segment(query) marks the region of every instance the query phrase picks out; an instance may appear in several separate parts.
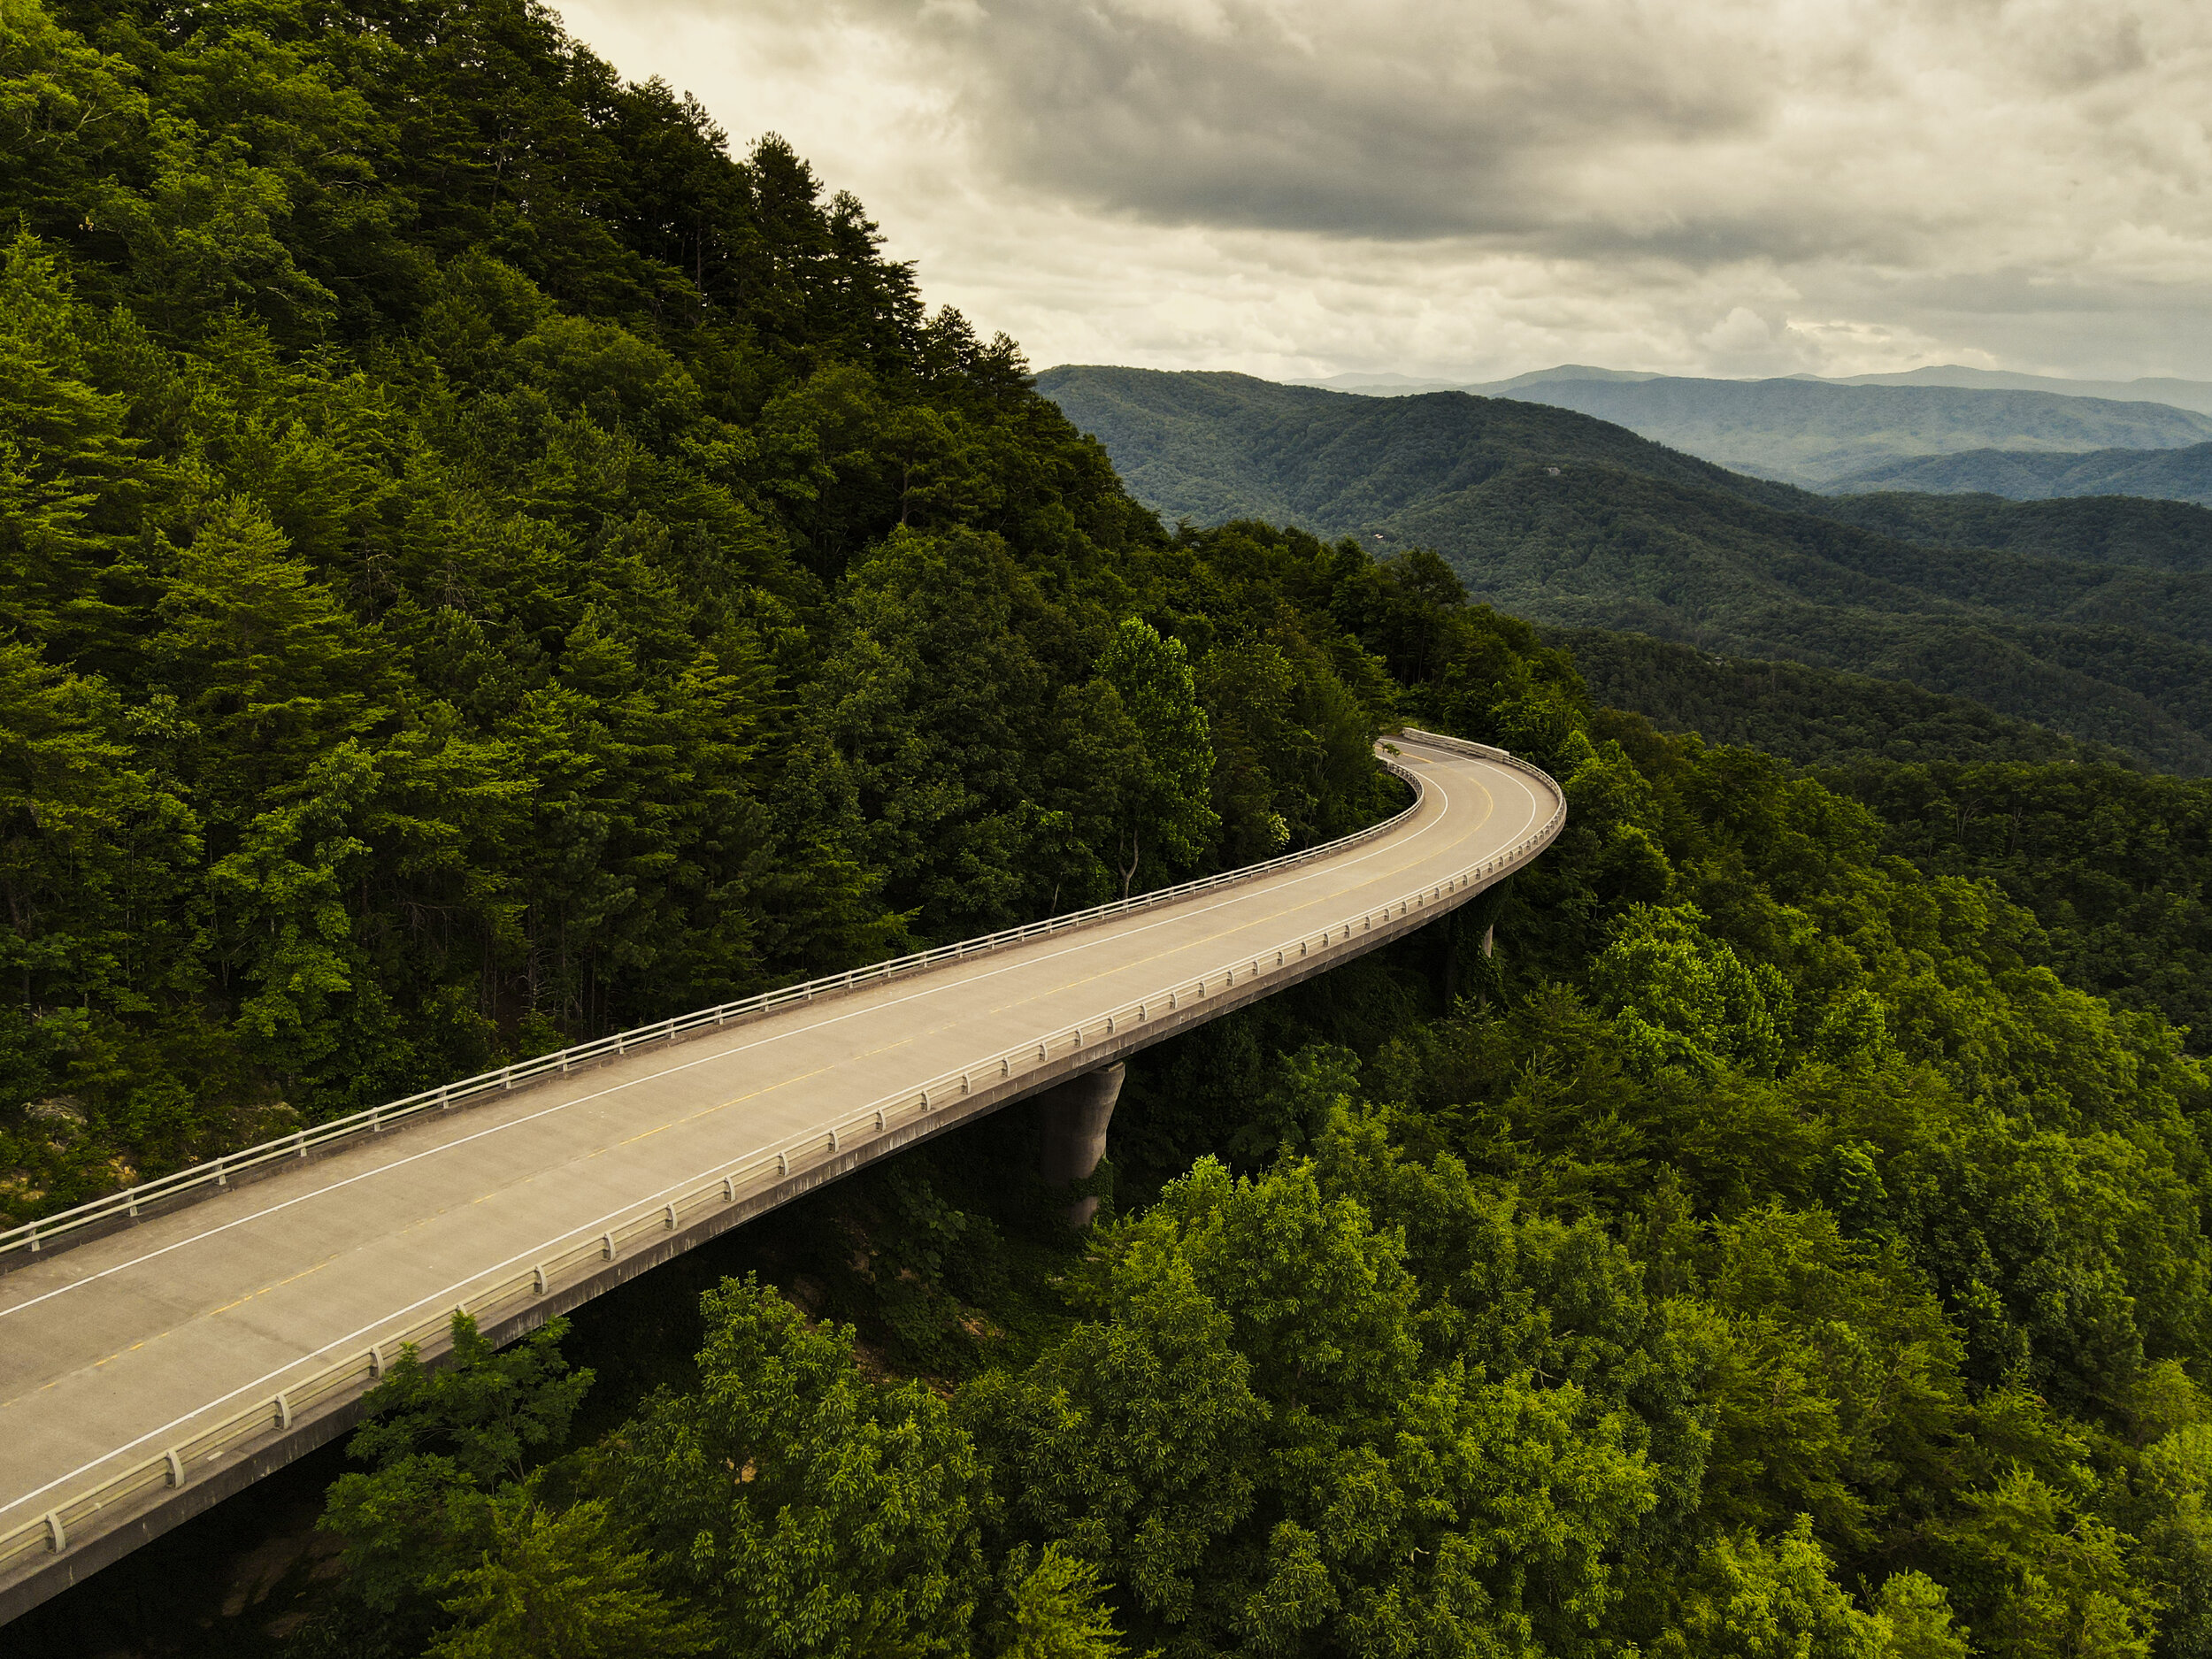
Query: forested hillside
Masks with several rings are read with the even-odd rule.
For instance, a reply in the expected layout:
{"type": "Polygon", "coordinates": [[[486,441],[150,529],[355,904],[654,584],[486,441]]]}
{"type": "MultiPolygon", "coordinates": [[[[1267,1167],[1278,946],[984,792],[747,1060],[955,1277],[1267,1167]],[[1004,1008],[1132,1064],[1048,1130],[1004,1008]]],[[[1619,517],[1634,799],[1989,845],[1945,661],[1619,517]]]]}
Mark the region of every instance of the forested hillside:
{"type": "Polygon", "coordinates": [[[1318,383],[1331,389],[1392,397],[1446,390],[1547,404],[1586,412],[1717,464],[1817,489],[1987,490],[2025,498],[2113,493],[2204,500],[2212,389],[2204,383],[2150,377],[2133,382],[2094,382],[1951,367],[1834,379],[1801,375],[1760,380],[1697,379],[1568,365],[1482,383],[1412,380],[1397,374],[1348,374],[1318,383]]]}
{"type": "Polygon", "coordinates": [[[1636,710],[1669,733],[1697,733],[1711,743],[1746,746],[1802,764],[1836,765],[1865,760],[2091,761],[2126,764],[2120,751],[2078,741],[2044,726],[2001,716],[1964,697],[1939,695],[1913,684],[1779,661],[1718,656],[1652,636],[1594,629],[1545,628],[1541,637],[1571,655],[1594,705],[1636,710]]]}
{"type": "Polygon", "coordinates": [[[1747,381],[1674,377],[1632,380],[1548,379],[1519,388],[1510,396],[1589,414],[1724,466],[1814,488],[1830,488],[1873,467],[1910,465],[1909,457],[1948,457],[1969,450],[2156,452],[2203,444],[2212,434],[2212,417],[2160,403],[2116,401],[2036,390],[1954,388],[1936,385],[1847,385],[1795,377],[1747,381]]]}
{"type": "Polygon", "coordinates": [[[1902,492],[1871,493],[1822,498],[1816,510],[1830,517],[1897,539],[1952,548],[1991,548],[2082,563],[2105,563],[2177,572],[2212,572],[2212,508],[2117,495],[2083,499],[2013,502],[1993,495],[1942,495],[1902,492]]]}
{"type": "Polygon", "coordinates": [[[2078,452],[1989,447],[1923,457],[1889,459],[1861,467],[1831,480],[1825,487],[1839,492],[1909,491],[1941,494],[1985,493],[2016,499],[2124,495],[2212,504],[2212,443],[2199,442],[2169,449],[2101,448],[2078,452]]]}
{"type": "Polygon", "coordinates": [[[2010,549],[1966,542],[1955,518],[1931,534],[1906,523],[1929,512],[1870,509],[1724,472],[1573,412],[1452,393],[1383,399],[1278,386],[1238,376],[1069,369],[1048,373],[1040,385],[1107,447],[1139,495],[1170,517],[1211,522],[1248,512],[1287,516],[1382,551],[1417,545],[1440,549],[1476,596],[1549,626],[1643,633],[1722,654],[1779,659],[1912,682],[2190,775],[2212,772],[2212,680],[2210,538],[2182,522],[2084,503],[2081,520],[2111,519],[2082,556],[2064,557],[2066,523],[2049,518],[2010,549]]]}
{"type": "Polygon", "coordinates": [[[0,665],[13,1004],[0,1035],[10,1101],[0,1204],[17,1217],[495,1062],[819,970],[1084,904],[1349,829],[1387,799],[1366,748],[1392,707],[1371,664],[1339,629],[1270,595],[1244,618],[1123,493],[1103,457],[1027,388],[1016,348],[924,307],[864,215],[772,138],[735,163],[703,113],[658,86],[625,87],[527,6],[404,6],[326,29],[320,12],[11,11],[10,201],[20,212],[0,285],[8,408],[0,665]],[[1174,750],[1194,699],[1210,715],[1217,780],[1174,750]],[[1215,613],[1164,643],[1137,618],[1215,613]]]}
{"type": "Polygon", "coordinates": [[[1211,526],[1240,518],[1295,520],[1325,534],[1372,534],[1402,510],[1456,496],[1520,465],[1578,462],[1641,472],[1671,483],[1732,492],[1774,506],[1795,506],[1818,499],[1788,486],[1752,479],[1650,442],[1616,425],[1539,404],[1447,392],[1379,399],[1214,372],[1173,373],[1106,367],[1059,367],[1038,376],[1038,388],[1105,446],[1134,495],[1169,518],[1211,526]]]}
{"type": "Polygon", "coordinates": [[[2116,754],[1914,686],[1777,662],[1720,657],[1646,636],[1551,628],[1544,639],[1571,653],[1593,704],[1634,710],[1663,729],[1709,743],[1743,745],[1806,764],[1828,787],[1872,807],[1884,821],[1883,846],[1924,869],[1990,882],[2035,917],[2051,963],[2070,982],[2130,1007],[2158,1009],[2201,1054],[2212,1044],[2212,782],[2145,774],[2116,754]]]}
{"type": "MultiPolygon", "coordinates": [[[[499,1355],[461,1329],[460,1363],[435,1375],[397,1357],[279,1618],[249,1594],[127,1632],[141,1651],[368,1655],[1667,1655],[1671,1659],[2072,1659],[2212,1651],[2212,1279],[2205,1066],[2168,1015],[2202,1003],[2200,968],[2119,960],[2204,848],[2194,786],[2095,770],[2098,864],[2054,876],[2076,801],[1932,768],[1830,781],[1594,705],[1570,656],[1467,594],[1437,555],[1248,521],[1169,533],[1027,379],[1017,347],[926,307],[864,216],[773,139],[735,159],[695,104],[619,79],[532,4],[4,4],[0,188],[20,222],[0,278],[6,942],[5,1196],[17,1215],[530,1046],[1335,835],[1395,803],[1370,741],[1408,719],[1511,746],[1562,780],[1570,820],[1540,864],[1446,925],[1145,1056],[1118,1109],[1101,1227],[1074,1237],[1015,1111],[829,1187],[499,1355]]],[[[138,1601],[99,1578],[8,1631],[10,1651],[72,1653],[138,1601]]],[[[1548,410],[1590,453],[1485,464],[1520,491],[1599,473],[1625,434],[1548,410]]],[[[1796,518],[1687,459],[1655,489],[1796,518]]],[[[1897,544],[1806,519],[1863,557],[1897,544]]]]}

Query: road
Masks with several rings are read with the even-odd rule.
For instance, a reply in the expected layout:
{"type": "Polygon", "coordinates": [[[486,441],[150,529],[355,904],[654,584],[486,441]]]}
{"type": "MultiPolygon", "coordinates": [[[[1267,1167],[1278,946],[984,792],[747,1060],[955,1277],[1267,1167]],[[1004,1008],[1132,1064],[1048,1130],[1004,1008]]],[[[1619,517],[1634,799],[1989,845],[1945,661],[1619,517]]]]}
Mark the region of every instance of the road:
{"type": "Polygon", "coordinates": [[[1410,735],[1395,741],[1419,800],[1388,832],[1276,872],[778,1010],[349,1142],[336,1152],[35,1259],[0,1277],[0,1618],[9,1617],[347,1426],[384,1360],[411,1335],[434,1353],[451,1309],[465,1305],[502,1340],[824,1180],[1345,961],[1463,902],[1510,872],[1484,866],[1512,849],[1514,868],[1547,845],[1563,803],[1542,775],[1410,735]],[[812,1135],[810,1152],[755,1155],[812,1135]]]}

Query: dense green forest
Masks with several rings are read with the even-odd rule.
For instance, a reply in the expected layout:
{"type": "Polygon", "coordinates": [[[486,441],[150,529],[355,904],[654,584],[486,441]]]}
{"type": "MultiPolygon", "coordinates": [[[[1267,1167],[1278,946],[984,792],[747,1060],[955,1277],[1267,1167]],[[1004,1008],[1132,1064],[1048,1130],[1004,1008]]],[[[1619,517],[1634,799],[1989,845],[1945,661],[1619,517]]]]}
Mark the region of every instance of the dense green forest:
{"type": "Polygon", "coordinates": [[[1929,761],[2093,761],[2126,764],[2122,751],[2075,740],[2043,726],[1994,713],[1979,703],[1927,691],[1912,683],[1775,660],[1721,656],[1653,636],[1590,628],[1544,628],[1542,638],[1571,656],[1593,704],[1635,710],[1668,732],[1698,733],[1709,742],[1746,746],[1803,764],[1832,765],[1863,760],[1929,761]]]}
{"type": "Polygon", "coordinates": [[[1822,499],[1818,510],[1832,517],[1899,540],[1953,548],[1989,548],[2079,562],[2098,562],[2200,573],[2212,568],[2212,508],[2120,495],[2019,503],[1990,495],[1939,495],[1903,492],[1870,492],[1822,499]]]}
{"type": "Polygon", "coordinates": [[[1717,654],[1785,660],[1909,682],[2193,776],[2212,772],[2212,576],[2187,548],[2196,520],[2157,519],[2163,539],[2125,507],[2083,503],[2082,519],[2108,523],[2092,552],[2068,556],[2062,539],[2022,533],[2016,549],[1954,540],[1960,521],[1892,506],[1889,520],[1857,520],[1849,498],[1828,498],[1727,472],[1572,411],[1452,393],[1378,399],[1221,375],[1063,368],[1040,380],[1080,427],[1100,437],[1139,496],[1170,517],[1210,524],[1248,514],[1294,519],[1328,534],[1350,534],[1379,552],[1425,545],[1442,552],[1475,596],[1548,626],[1644,633],[1717,654]]]}
{"type": "Polygon", "coordinates": [[[1409,719],[1507,744],[1563,780],[1571,818],[1543,861],[1444,926],[1146,1056],[1124,1093],[1099,1228],[1070,1235],[1014,1111],[835,1187],[502,1354],[462,1330],[457,1366],[396,1365],[323,1511],[331,1565],[281,1628],[171,1629],[155,1646],[338,1655],[1279,1655],[2078,1659],[2212,1653],[2212,1260],[2208,1075],[2168,1014],[2202,995],[2113,964],[2158,870],[2203,850],[2186,786],[2095,767],[2114,853],[2090,879],[2050,879],[2061,767],[1822,777],[1594,705],[1569,655],[1465,593],[1443,558],[1248,521],[1168,532],[1027,379],[1017,348],[924,305],[864,214],[772,138],[736,159],[696,104],[618,78],[533,4],[4,4],[0,184],[19,219],[0,282],[7,942],[5,1190],[18,1214],[532,1046],[1325,838],[1392,810],[1371,740],[1409,719]]]}
{"type": "Polygon", "coordinates": [[[1330,616],[1177,557],[1099,453],[1026,386],[1017,350],[921,303],[864,214],[772,138],[737,163],[702,111],[656,85],[626,88],[525,5],[371,11],[11,9],[8,199],[20,209],[0,280],[10,440],[0,458],[7,965],[18,991],[0,1031],[0,1207],[18,1217],[487,1064],[818,971],[1069,909],[1344,832],[1392,803],[1368,744],[1393,709],[1380,671],[1330,616]],[[1191,775],[1186,726],[1202,707],[1217,765],[1191,775]]]}
{"type": "Polygon", "coordinates": [[[2201,442],[2162,449],[2102,448],[2076,451],[1983,447],[1956,453],[1887,460],[1851,472],[1827,486],[1839,491],[1904,491],[1938,493],[1984,493],[2013,499],[2101,497],[2121,495],[2163,499],[2201,504],[2212,503],[2212,443],[2201,442]]]}
{"type": "Polygon", "coordinates": [[[2043,932],[2044,959],[2070,982],[2129,1007],[2153,1008],[2187,1033],[2194,1053],[2212,1046],[2212,781],[2144,774],[2118,755],[1916,687],[1778,662],[1712,657],[1691,648],[1637,635],[1555,628],[1542,637],[1571,654],[1592,704],[1633,710],[1663,729],[1715,744],[1740,744],[1808,765],[1829,788],[1870,806],[1883,820],[1883,846],[1925,871],[1989,882],[2031,913],[2043,932]]]}

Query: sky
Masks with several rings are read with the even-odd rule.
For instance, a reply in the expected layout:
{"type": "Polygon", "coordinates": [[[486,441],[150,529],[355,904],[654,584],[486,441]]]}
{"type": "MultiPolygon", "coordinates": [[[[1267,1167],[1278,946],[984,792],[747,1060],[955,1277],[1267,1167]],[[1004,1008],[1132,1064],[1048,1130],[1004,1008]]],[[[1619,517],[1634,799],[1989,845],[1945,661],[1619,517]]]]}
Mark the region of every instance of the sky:
{"type": "Polygon", "coordinates": [[[555,0],[570,32],[626,73],[696,94],[739,147],[772,130],[868,206],[895,257],[915,259],[926,296],[1020,340],[1033,362],[1230,369],[1283,380],[1382,372],[1476,382],[1565,362],[1699,375],[1866,374],[1944,363],[2085,378],[2212,377],[2212,6],[2195,0],[555,0]]]}

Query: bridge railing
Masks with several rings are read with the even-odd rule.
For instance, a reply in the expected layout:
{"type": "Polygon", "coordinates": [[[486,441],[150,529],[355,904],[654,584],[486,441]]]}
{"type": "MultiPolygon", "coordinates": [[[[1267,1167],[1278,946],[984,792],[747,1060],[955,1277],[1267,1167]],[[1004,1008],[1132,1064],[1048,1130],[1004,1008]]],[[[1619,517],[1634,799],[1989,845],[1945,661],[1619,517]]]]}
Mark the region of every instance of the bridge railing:
{"type": "MultiPolygon", "coordinates": [[[[856,1140],[930,1116],[974,1094],[1051,1067],[1060,1060],[1274,974],[1372,934],[1376,923],[1409,918],[1476,885],[1488,886],[1527,864],[1554,841],[1565,818],[1563,794],[1548,819],[1506,849],[1391,901],[1094,1015],[1041,1039],[980,1057],[712,1170],[702,1171],[624,1209],[618,1219],[597,1221],[560,1235],[527,1255],[487,1269],[480,1287],[276,1392],[196,1431],[0,1536],[0,1576],[30,1555],[67,1548],[71,1536],[106,1510],[161,1487],[183,1486],[198,1466],[261,1434],[288,1429],[302,1412],[373,1382],[403,1348],[427,1348],[446,1333],[457,1311],[480,1319],[534,1300],[575,1274],[618,1259],[633,1242],[676,1230],[703,1211],[747,1197],[841,1156],[856,1140]]],[[[1513,756],[1462,740],[1409,731],[1410,740],[1515,766],[1560,793],[1548,775],[1513,756]]],[[[1371,837],[1403,819],[1404,814],[1322,848],[1237,872],[1241,876],[1284,867],[1371,837]]],[[[1084,919],[1143,908],[1143,899],[1080,913],[1084,919]]],[[[1166,891],[1185,895],[1225,884],[1218,877],[1166,891]]],[[[992,938],[1032,937],[1052,928],[1041,924],[992,938]]],[[[1420,786],[1412,770],[1386,761],[1398,774],[1420,786]]],[[[842,978],[817,984],[841,987],[842,978]]]]}
{"type": "MultiPolygon", "coordinates": [[[[0,1232],[0,1259],[19,1252],[34,1254],[73,1233],[194,1195],[204,1196],[227,1187],[234,1177],[283,1161],[304,1158],[339,1142],[377,1133],[413,1118],[455,1109],[542,1079],[588,1066],[643,1047],[886,979],[1240,883],[1338,852],[1394,830],[1417,809],[1417,802],[1389,818],[1330,842],[1221,874],[759,994],[569,1047],[301,1129],[0,1232]]],[[[1459,743],[1421,734],[1420,741],[1459,743]]],[[[1471,745],[1493,759],[1503,754],[1471,745]]]]}

